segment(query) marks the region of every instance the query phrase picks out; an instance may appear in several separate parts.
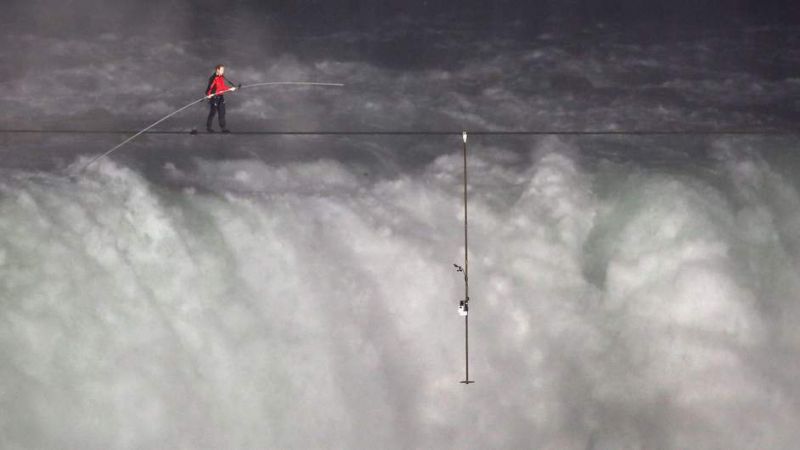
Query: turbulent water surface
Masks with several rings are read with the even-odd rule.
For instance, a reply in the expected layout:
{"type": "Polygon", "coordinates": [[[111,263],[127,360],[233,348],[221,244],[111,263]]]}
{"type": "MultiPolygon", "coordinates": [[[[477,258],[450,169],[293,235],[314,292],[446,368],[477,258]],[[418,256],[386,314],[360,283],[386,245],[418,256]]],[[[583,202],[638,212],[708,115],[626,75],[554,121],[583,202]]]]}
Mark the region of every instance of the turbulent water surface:
{"type": "MultiPolygon", "coordinates": [[[[464,283],[452,266],[463,258],[460,137],[454,136],[145,136],[75,177],[65,176],[123,139],[123,135],[5,135],[0,146],[0,442],[3,448],[532,448],[577,449],[699,448],[790,449],[800,441],[800,248],[799,141],[797,136],[473,136],[470,141],[470,217],[471,375],[478,383],[463,386],[463,323],[455,313],[464,283]]],[[[229,123],[234,130],[433,130],[790,128],[796,124],[800,84],[797,28],[747,25],[732,30],[693,30],[647,41],[639,31],[602,24],[565,36],[556,25],[518,40],[509,32],[465,40],[461,30],[401,20],[382,32],[300,33],[283,42],[243,14],[226,17],[240,31],[217,41],[181,38],[180,28],[155,34],[108,30],[90,38],[10,28],[3,38],[23,70],[6,77],[4,128],[138,129],[196,98],[217,59],[227,62],[231,78],[246,82],[300,80],[344,82],[345,89],[285,88],[229,95],[229,123]],[[396,31],[415,26],[415,38],[396,31]]],[[[162,127],[184,131],[202,125],[206,110],[198,105],[162,127]]]]}

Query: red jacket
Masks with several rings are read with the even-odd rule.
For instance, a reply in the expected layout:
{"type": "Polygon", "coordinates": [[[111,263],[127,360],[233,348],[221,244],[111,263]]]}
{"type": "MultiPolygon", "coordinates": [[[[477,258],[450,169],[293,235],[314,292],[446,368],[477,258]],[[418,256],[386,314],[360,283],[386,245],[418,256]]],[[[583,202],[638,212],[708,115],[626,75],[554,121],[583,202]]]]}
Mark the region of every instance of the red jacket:
{"type": "Polygon", "coordinates": [[[213,75],[209,82],[209,86],[207,90],[206,95],[216,94],[215,93],[228,91],[231,88],[225,84],[224,76],[220,75],[213,75]]]}

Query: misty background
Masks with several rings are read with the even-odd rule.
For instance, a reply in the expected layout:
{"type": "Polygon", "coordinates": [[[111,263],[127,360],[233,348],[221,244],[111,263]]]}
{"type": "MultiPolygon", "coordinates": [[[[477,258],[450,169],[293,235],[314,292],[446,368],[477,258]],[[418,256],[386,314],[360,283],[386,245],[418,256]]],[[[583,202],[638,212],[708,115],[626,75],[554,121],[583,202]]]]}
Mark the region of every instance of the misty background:
{"type": "Polygon", "coordinates": [[[74,178],[66,175],[125,139],[126,133],[0,133],[0,381],[0,446],[7,448],[545,448],[559,449],[714,448],[792,449],[799,438],[800,204],[797,122],[800,103],[800,8],[791,1],[636,2],[626,1],[466,2],[190,2],[10,1],[3,5],[0,71],[3,94],[2,130],[138,130],[201,96],[216,63],[236,82],[312,81],[345,83],[343,88],[287,87],[244,90],[226,97],[231,136],[187,134],[204,126],[208,105],[199,103],[156,128],[187,133],[142,136],[74,178]],[[470,374],[478,383],[463,386],[463,322],[456,313],[464,282],[451,265],[463,261],[461,136],[249,136],[235,131],[454,131],[465,130],[686,130],[767,131],[755,134],[470,136],[470,374]]]}

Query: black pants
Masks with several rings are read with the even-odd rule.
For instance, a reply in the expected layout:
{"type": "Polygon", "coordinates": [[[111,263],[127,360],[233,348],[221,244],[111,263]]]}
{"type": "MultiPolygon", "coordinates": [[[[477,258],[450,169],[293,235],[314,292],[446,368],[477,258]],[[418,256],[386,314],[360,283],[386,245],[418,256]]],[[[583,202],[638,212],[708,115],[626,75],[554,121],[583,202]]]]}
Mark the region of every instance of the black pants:
{"type": "Polygon", "coordinates": [[[215,114],[219,113],[218,120],[221,129],[226,130],[225,107],[224,97],[222,95],[213,97],[209,101],[210,107],[210,111],[207,120],[207,129],[211,129],[213,119],[215,114]]]}

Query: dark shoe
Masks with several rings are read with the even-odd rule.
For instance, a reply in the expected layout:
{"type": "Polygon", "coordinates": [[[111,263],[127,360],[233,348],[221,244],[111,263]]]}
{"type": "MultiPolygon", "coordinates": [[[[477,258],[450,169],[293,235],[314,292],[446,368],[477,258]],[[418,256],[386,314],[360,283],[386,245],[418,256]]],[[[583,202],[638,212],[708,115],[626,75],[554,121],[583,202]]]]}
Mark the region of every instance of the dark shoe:
{"type": "Polygon", "coordinates": [[[231,131],[227,129],[223,129],[222,132],[223,133],[228,134],[226,133],[231,133],[231,131]]]}

